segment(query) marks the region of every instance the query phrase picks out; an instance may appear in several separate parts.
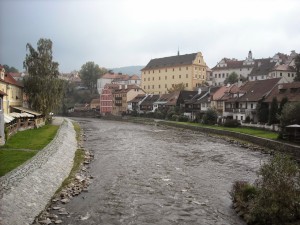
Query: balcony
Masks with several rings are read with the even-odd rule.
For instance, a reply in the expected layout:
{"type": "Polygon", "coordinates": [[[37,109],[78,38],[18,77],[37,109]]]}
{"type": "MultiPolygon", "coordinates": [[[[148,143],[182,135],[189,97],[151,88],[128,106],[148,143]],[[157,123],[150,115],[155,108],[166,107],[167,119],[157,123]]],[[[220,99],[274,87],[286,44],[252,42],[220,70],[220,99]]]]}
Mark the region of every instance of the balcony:
{"type": "Polygon", "coordinates": [[[115,97],[116,102],[118,100],[122,100],[122,97],[115,97]]]}

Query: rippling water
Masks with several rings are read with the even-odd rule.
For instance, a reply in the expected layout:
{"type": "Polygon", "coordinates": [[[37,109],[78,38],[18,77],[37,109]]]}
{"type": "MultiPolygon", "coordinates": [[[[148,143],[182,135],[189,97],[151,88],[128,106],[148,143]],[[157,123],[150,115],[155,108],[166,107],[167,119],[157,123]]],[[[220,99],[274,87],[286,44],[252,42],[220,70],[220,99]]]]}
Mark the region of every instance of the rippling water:
{"type": "Polygon", "coordinates": [[[83,193],[78,197],[74,198],[65,208],[73,215],[69,218],[63,218],[64,224],[174,224],[244,224],[237,216],[231,207],[230,191],[232,184],[235,180],[246,180],[252,182],[256,179],[256,172],[266,157],[260,153],[233,146],[222,140],[210,137],[200,133],[188,130],[141,125],[128,123],[88,119],[78,119],[87,136],[85,147],[95,153],[95,159],[90,166],[91,174],[95,177],[87,193],[83,193]]]}

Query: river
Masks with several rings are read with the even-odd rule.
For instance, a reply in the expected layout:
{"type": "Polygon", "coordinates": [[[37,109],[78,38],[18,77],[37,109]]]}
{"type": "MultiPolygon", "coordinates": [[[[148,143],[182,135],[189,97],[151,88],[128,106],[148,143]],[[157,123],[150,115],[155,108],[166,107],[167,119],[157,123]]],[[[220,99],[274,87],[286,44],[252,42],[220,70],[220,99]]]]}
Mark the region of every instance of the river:
{"type": "Polygon", "coordinates": [[[229,192],[234,181],[241,180],[252,182],[257,178],[256,172],[268,156],[258,152],[232,145],[221,139],[209,136],[205,134],[189,130],[169,128],[159,126],[143,125],[124,122],[107,121],[96,119],[76,119],[80,124],[86,135],[84,147],[94,153],[95,159],[90,165],[90,173],[94,178],[87,192],[83,193],[64,206],[71,215],[62,219],[64,224],[103,224],[107,225],[130,224],[142,225],[155,224],[161,225],[170,224],[206,224],[223,225],[244,224],[231,207],[231,200],[229,192]]]}

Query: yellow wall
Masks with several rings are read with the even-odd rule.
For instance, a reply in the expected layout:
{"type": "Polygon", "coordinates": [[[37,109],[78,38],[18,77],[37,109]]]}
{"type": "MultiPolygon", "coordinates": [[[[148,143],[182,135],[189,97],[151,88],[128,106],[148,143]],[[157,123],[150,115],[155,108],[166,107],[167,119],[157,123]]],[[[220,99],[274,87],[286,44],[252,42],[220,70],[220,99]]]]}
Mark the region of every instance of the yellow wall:
{"type": "Polygon", "coordinates": [[[199,85],[205,82],[206,78],[206,64],[204,60],[201,52],[199,52],[196,57],[193,63],[189,65],[169,67],[167,67],[151,70],[143,70],[142,73],[141,86],[146,93],[153,94],[163,94],[168,93],[168,89],[171,89],[174,84],[184,83],[186,87],[185,90],[192,90],[199,85]]]}
{"type": "Polygon", "coordinates": [[[10,111],[9,107],[12,106],[22,106],[23,102],[23,89],[20,87],[13,85],[5,83],[2,81],[0,81],[0,90],[8,95],[6,96],[4,96],[3,99],[3,109],[6,114],[10,113],[10,111]]]}

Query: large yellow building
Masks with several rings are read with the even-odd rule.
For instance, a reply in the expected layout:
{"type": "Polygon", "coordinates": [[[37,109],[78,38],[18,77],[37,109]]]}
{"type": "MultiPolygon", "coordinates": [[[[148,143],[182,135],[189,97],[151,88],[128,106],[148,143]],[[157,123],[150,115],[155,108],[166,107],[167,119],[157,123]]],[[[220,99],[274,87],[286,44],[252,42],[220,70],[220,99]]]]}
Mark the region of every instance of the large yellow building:
{"type": "Polygon", "coordinates": [[[168,93],[168,89],[171,89],[174,85],[178,84],[183,83],[185,87],[185,90],[193,90],[202,84],[206,81],[206,70],[207,66],[204,60],[201,51],[197,53],[187,54],[183,55],[179,55],[161,58],[153,59],[142,69],[142,83],[141,87],[143,88],[146,93],[153,94],[163,94],[168,93]]]}

